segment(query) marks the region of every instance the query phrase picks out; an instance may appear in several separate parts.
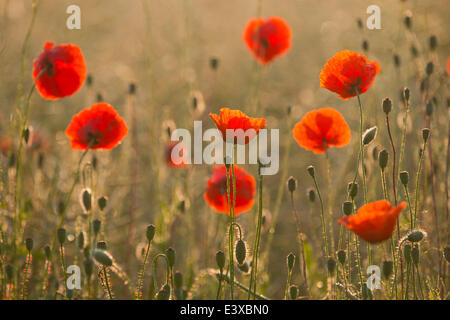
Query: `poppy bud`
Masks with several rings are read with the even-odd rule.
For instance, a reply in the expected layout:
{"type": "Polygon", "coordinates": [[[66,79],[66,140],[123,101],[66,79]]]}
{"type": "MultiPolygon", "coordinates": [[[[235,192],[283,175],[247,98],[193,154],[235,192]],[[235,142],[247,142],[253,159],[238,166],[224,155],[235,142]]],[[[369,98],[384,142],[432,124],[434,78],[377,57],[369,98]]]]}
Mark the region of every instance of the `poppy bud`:
{"type": "Polygon", "coordinates": [[[338,261],[343,265],[345,264],[346,258],[346,252],[343,250],[339,250],[337,253],[338,261]]]}
{"type": "Polygon", "coordinates": [[[44,248],[44,252],[47,260],[51,260],[52,254],[50,247],[47,244],[44,248]]]}
{"type": "Polygon", "coordinates": [[[239,265],[243,264],[244,260],[245,261],[247,250],[245,242],[241,239],[239,239],[236,244],[236,246],[235,251],[236,259],[239,265]]]}
{"type": "Polygon", "coordinates": [[[423,129],[422,130],[422,136],[425,143],[428,139],[430,135],[430,130],[429,128],[425,128],[423,129]]]}
{"type": "Polygon", "coordinates": [[[79,249],[83,249],[84,247],[84,240],[85,240],[84,236],[84,232],[81,231],[78,236],[77,239],[77,244],[79,249]]]}
{"type": "Polygon", "coordinates": [[[91,87],[93,83],[93,76],[90,74],[88,74],[86,78],[86,83],[88,87],[91,87]]]}
{"type": "Polygon", "coordinates": [[[93,260],[89,258],[88,259],[84,261],[84,269],[87,276],[88,277],[90,277],[92,275],[93,269],[93,260]]]}
{"type": "Polygon", "coordinates": [[[13,281],[14,273],[14,269],[12,265],[9,264],[5,266],[5,269],[6,277],[8,280],[8,282],[12,282],[13,281]]]}
{"type": "Polygon", "coordinates": [[[287,115],[290,116],[292,112],[292,106],[288,106],[287,109],[287,115]]]}
{"type": "Polygon", "coordinates": [[[101,227],[101,221],[97,219],[95,219],[92,224],[93,226],[93,231],[96,236],[99,232],[101,227]]]}
{"type": "Polygon", "coordinates": [[[450,245],[448,246],[446,246],[443,251],[444,253],[444,257],[448,263],[449,261],[450,263],[450,245]]]}
{"type": "Polygon", "coordinates": [[[314,202],[315,200],[315,195],[316,197],[314,189],[310,188],[309,190],[308,188],[307,194],[310,202],[314,202]]]}
{"type": "Polygon", "coordinates": [[[177,289],[182,288],[183,284],[183,277],[181,272],[180,271],[176,271],[174,274],[174,288],[177,289]]]}
{"type": "Polygon", "coordinates": [[[435,35],[431,35],[429,39],[429,46],[431,51],[434,51],[436,48],[438,44],[437,41],[437,37],[435,35]]]}
{"type": "Polygon", "coordinates": [[[433,113],[433,104],[431,103],[427,103],[425,106],[425,112],[427,116],[431,116],[433,113]]]}
{"type": "Polygon", "coordinates": [[[398,54],[394,54],[393,58],[394,60],[394,65],[397,67],[399,67],[401,62],[400,60],[400,56],[398,54]]]}
{"type": "Polygon", "coordinates": [[[66,230],[63,228],[61,228],[57,230],[57,237],[60,244],[63,245],[66,239],[66,230]]]}
{"type": "Polygon", "coordinates": [[[386,279],[390,278],[393,272],[393,262],[391,261],[383,261],[382,266],[382,271],[383,275],[385,278],[386,279]]]}
{"type": "Polygon", "coordinates": [[[377,132],[377,127],[375,126],[366,130],[364,134],[363,135],[363,144],[366,145],[367,145],[374,140],[375,137],[377,132]]]}
{"type": "Polygon", "coordinates": [[[385,98],[382,102],[382,106],[383,112],[387,115],[391,112],[392,108],[392,102],[389,98],[385,98]]]}
{"type": "Polygon", "coordinates": [[[289,296],[291,300],[296,300],[296,299],[298,295],[298,287],[294,285],[291,285],[289,288],[289,296]]]}
{"type": "Polygon", "coordinates": [[[223,269],[225,265],[225,255],[222,251],[218,251],[216,254],[216,262],[220,270],[224,270],[223,269]]]}
{"type": "Polygon", "coordinates": [[[407,236],[408,241],[413,242],[420,242],[425,236],[424,232],[420,230],[412,230],[407,236]]]}
{"type": "Polygon", "coordinates": [[[345,201],[343,204],[342,209],[344,213],[344,214],[348,216],[348,215],[352,214],[353,210],[353,203],[350,201],[345,201]]]}
{"type": "Polygon", "coordinates": [[[405,259],[407,263],[410,263],[411,261],[411,251],[412,249],[410,244],[405,244],[403,250],[403,254],[405,259]]]}
{"type": "Polygon", "coordinates": [[[410,49],[411,54],[413,57],[417,57],[419,53],[417,48],[416,48],[413,44],[410,49]]]}
{"type": "Polygon", "coordinates": [[[136,92],[136,84],[134,83],[130,83],[129,86],[129,93],[130,95],[134,95],[136,92]]]}
{"type": "Polygon", "coordinates": [[[168,260],[169,266],[170,267],[172,268],[174,266],[175,262],[175,250],[173,248],[169,247],[166,251],[166,253],[165,253],[168,260]]]}
{"type": "Polygon", "coordinates": [[[106,267],[110,267],[113,265],[113,261],[111,255],[107,252],[103,250],[97,249],[96,248],[93,252],[93,257],[101,264],[106,267]]]}
{"type": "Polygon", "coordinates": [[[369,44],[367,40],[363,40],[362,45],[362,47],[364,51],[368,51],[369,47],[369,44]]]}
{"type": "Polygon", "coordinates": [[[23,132],[23,137],[25,144],[28,144],[30,136],[30,130],[28,127],[24,129],[23,132]]]}
{"type": "Polygon", "coordinates": [[[241,264],[238,264],[238,268],[244,273],[248,273],[250,268],[249,269],[249,264],[246,262],[245,262],[241,264]]]}
{"type": "Polygon", "coordinates": [[[314,178],[315,176],[315,170],[314,166],[311,165],[307,167],[307,170],[310,175],[310,176],[314,178]]]}
{"type": "Polygon", "coordinates": [[[105,100],[104,99],[103,96],[101,92],[98,92],[96,96],[96,100],[97,102],[101,102],[105,100]]]}
{"type": "Polygon", "coordinates": [[[294,254],[293,253],[289,253],[289,255],[287,257],[287,267],[289,271],[292,271],[293,268],[295,263],[295,258],[296,258],[294,254]]]}
{"type": "Polygon", "coordinates": [[[169,285],[167,284],[165,284],[162,288],[157,294],[157,300],[169,300],[170,296],[171,289],[169,285]]]}
{"type": "Polygon", "coordinates": [[[418,245],[414,245],[411,252],[412,262],[416,265],[418,265],[420,258],[420,253],[418,245]]]}
{"type": "Polygon", "coordinates": [[[409,173],[407,171],[403,171],[398,175],[400,175],[400,179],[401,183],[405,186],[407,186],[409,181],[409,173]]]}
{"type": "Polygon", "coordinates": [[[363,29],[363,23],[361,18],[358,18],[357,21],[357,25],[359,29],[363,29]]]}
{"type": "Polygon", "coordinates": [[[84,212],[88,212],[91,210],[92,206],[92,197],[90,189],[84,189],[82,192],[82,204],[84,211],[84,212]]]}
{"type": "Polygon", "coordinates": [[[98,199],[98,206],[101,211],[103,211],[107,204],[108,198],[104,196],[103,196],[98,199]]]}
{"type": "Polygon", "coordinates": [[[297,182],[295,178],[291,176],[291,178],[290,176],[287,182],[289,192],[291,192],[291,193],[295,191],[296,190],[296,186],[297,182]]]}
{"type": "Polygon", "coordinates": [[[405,87],[403,90],[403,98],[405,101],[409,101],[410,97],[410,92],[409,88],[405,87]]]}
{"type": "Polygon", "coordinates": [[[336,266],[336,262],[333,258],[329,258],[327,261],[328,272],[331,274],[333,274],[335,270],[336,266]]]}
{"type": "Polygon", "coordinates": [[[73,289],[67,289],[66,292],[66,296],[69,300],[73,298],[74,293],[73,289]]]}
{"type": "Polygon", "coordinates": [[[107,245],[105,241],[98,241],[96,244],[96,248],[102,250],[107,250],[107,245]]]}
{"type": "Polygon", "coordinates": [[[404,18],[404,23],[407,29],[411,29],[412,25],[412,13],[409,11],[407,11],[404,18]]]}
{"type": "Polygon", "coordinates": [[[356,197],[358,190],[358,186],[357,182],[350,182],[348,185],[348,192],[351,198],[354,199],[356,197]]]}
{"type": "Polygon", "coordinates": [[[209,61],[210,62],[210,66],[212,70],[217,70],[219,63],[219,59],[216,57],[211,57],[209,61]]]}
{"type": "Polygon", "coordinates": [[[29,238],[28,237],[25,241],[26,248],[29,253],[31,253],[31,252],[33,248],[33,243],[34,245],[33,239],[29,238]]]}
{"type": "Polygon", "coordinates": [[[429,76],[433,73],[434,69],[434,64],[432,62],[428,62],[426,65],[426,66],[425,70],[427,75],[429,76]]]}
{"type": "Polygon", "coordinates": [[[146,235],[148,242],[151,242],[153,240],[155,233],[155,229],[156,229],[154,225],[153,224],[149,224],[151,225],[148,225],[146,231],[146,235]]]}
{"type": "Polygon", "coordinates": [[[380,151],[378,158],[380,168],[383,170],[386,168],[388,162],[389,156],[388,151],[384,149],[380,151]]]}

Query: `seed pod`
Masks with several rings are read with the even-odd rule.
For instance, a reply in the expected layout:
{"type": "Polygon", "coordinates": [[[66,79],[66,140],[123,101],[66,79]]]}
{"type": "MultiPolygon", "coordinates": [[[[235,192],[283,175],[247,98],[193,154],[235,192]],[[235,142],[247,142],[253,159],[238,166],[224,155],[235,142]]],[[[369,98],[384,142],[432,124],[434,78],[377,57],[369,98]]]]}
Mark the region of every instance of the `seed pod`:
{"type": "Polygon", "coordinates": [[[98,199],[98,206],[101,211],[103,211],[107,204],[108,198],[104,196],[103,196],[98,199]]]}
{"type": "Polygon", "coordinates": [[[383,112],[387,115],[391,112],[392,108],[392,102],[389,98],[385,98],[382,102],[382,106],[383,112]]]}
{"type": "Polygon", "coordinates": [[[296,258],[294,254],[293,253],[289,253],[289,255],[287,257],[287,267],[289,271],[293,271],[292,270],[295,264],[295,260],[296,258]]]}
{"type": "Polygon", "coordinates": [[[239,265],[243,264],[244,260],[245,262],[247,248],[245,242],[241,239],[239,239],[236,244],[235,251],[236,259],[239,265]]]}
{"type": "Polygon", "coordinates": [[[315,202],[315,195],[316,197],[314,189],[310,188],[309,190],[308,188],[307,194],[310,202],[315,202]]]}
{"type": "Polygon", "coordinates": [[[393,262],[391,261],[383,261],[382,268],[382,272],[385,279],[389,279],[393,272],[393,262]]]}
{"type": "Polygon", "coordinates": [[[411,252],[412,262],[417,266],[419,264],[420,256],[420,251],[418,245],[414,245],[411,252]]]}
{"type": "Polygon", "coordinates": [[[405,186],[407,186],[409,181],[409,173],[406,171],[401,171],[399,175],[400,175],[400,179],[401,183],[405,186]]]}
{"type": "Polygon", "coordinates": [[[97,262],[98,262],[103,265],[103,266],[108,267],[112,266],[113,262],[113,260],[110,254],[107,252],[103,250],[99,249],[95,249],[93,252],[93,256],[97,262]]]}
{"type": "Polygon", "coordinates": [[[425,69],[427,75],[429,76],[433,73],[434,69],[434,64],[432,62],[428,62],[425,69]]]}
{"type": "Polygon", "coordinates": [[[363,135],[363,144],[366,145],[367,145],[375,139],[377,131],[377,127],[375,126],[368,129],[367,129],[363,135]]]}
{"type": "Polygon", "coordinates": [[[337,253],[338,261],[343,265],[345,264],[346,260],[346,252],[343,250],[339,250],[337,253]]]}
{"type": "Polygon", "coordinates": [[[153,240],[155,233],[156,228],[155,227],[153,224],[149,224],[151,225],[148,225],[146,231],[146,235],[148,242],[151,242],[153,240]]]}
{"type": "Polygon", "coordinates": [[[169,247],[166,251],[166,253],[165,253],[168,260],[169,266],[170,267],[172,268],[174,266],[175,262],[175,250],[173,248],[169,247]]]}
{"type": "Polygon", "coordinates": [[[157,300],[169,300],[170,296],[171,289],[169,285],[167,284],[165,284],[162,288],[157,294],[157,300]]]}
{"type": "Polygon", "coordinates": [[[291,176],[291,177],[288,178],[287,184],[289,192],[294,192],[296,189],[297,182],[295,178],[291,176]]]}
{"type": "Polygon", "coordinates": [[[335,270],[336,266],[336,262],[333,258],[329,258],[327,261],[328,272],[331,274],[333,274],[335,270]]]}
{"type": "Polygon", "coordinates": [[[425,233],[423,231],[419,230],[412,230],[407,236],[408,241],[412,242],[414,243],[419,242],[425,237],[425,233]]]}
{"type": "Polygon", "coordinates": [[[8,264],[5,267],[5,269],[6,277],[9,283],[13,281],[14,275],[14,269],[12,265],[8,264]]]}
{"type": "Polygon", "coordinates": [[[425,143],[427,141],[430,135],[430,130],[429,128],[425,128],[423,129],[422,130],[422,137],[425,143]]]}
{"type": "Polygon", "coordinates": [[[298,295],[298,291],[299,291],[297,286],[293,285],[292,284],[289,288],[289,298],[292,300],[296,300],[298,295]]]}
{"type": "Polygon", "coordinates": [[[408,264],[409,263],[411,262],[411,251],[412,249],[410,244],[405,244],[403,249],[403,253],[404,257],[408,264]]]}
{"type": "Polygon", "coordinates": [[[181,272],[180,271],[176,271],[174,274],[174,287],[175,289],[179,289],[182,288],[183,284],[183,277],[181,272]]]}
{"type": "Polygon", "coordinates": [[[44,252],[47,260],[50,261],[52,257],[52,253],[49,245],[46,245],[44,248],[44,252]]]}
{"type": "Polygon", "coordinates": [[[101,227],[101,221],[97,219],[95,219],[92,224],[93,226],[93,231],[95,235],[98,235],[99,232],[101,227]]]}
{"type": "Polygon", "coordinates": [[[345,201],[342,206],[343,213],[347,216],[351,215],[353,211],[353,203],[350,201],[345,201]]]}
{"type": "Polygon", "coordinates": [[[91,210],[92,206],[92,197],[90,189],[85,189],[82,191],[82,195],[81,197],[82,201],[82,205],[84,212],[88,212],[91,210]]]}
{"type": "Polygon", "coordinates": [[[216,254],[216,262],[220,270],[224,270],[223,269],[225,265],[225,255],[222,251],[218,251],[216,254]]]}
{"type": "Polygon", "coordinates": [[[438,43],[437,41],[437,37],[435,35],[431,35],[429,39],[429,46],[431,51],[434,51],[437,47],[438,43]]]}
{"type": "Polygon", "coordinates": [[[84,269],[86,274],[88,278],[92,275],[94,263],[92,259],[90,258],[88,258],[88,259],[84,261],[84,269]]]}
{"type": "Polygon", "coordinates": [[[427,116],[431,116],[433,114],[433,110],[434,108],[432,103],[427,103],[425,106],[425,113],[427,116]]]}
{"type": "Polygon", "coordinates": [[[31,253],[31,252],[33,248],[33,243],[34,245],[33,239],[29,238],[28,237],[25,241],[26,248],[29,253],[31,253]]]}
{"type": "Polygon", "coordinates": [[[243,262],[245,263],[239,264],[238,265],[239,270],[240,270],[244,273],[248,273],[250,268],[249,269],[249,264],[247,262],[243,262]]]}
{"type": "Polygon", "coordinates": [[[80,250],[84,248],[84,239],[85,241],[84,233],[85,232],[81,231],[78,236],[77,239],[77,243],[78,247],[80,250]]]}
{"type": "Polygon", "coordinates": [[[107,250],[107,245],[105,241],[98,241],[96,244],[96,248],[102,250],[107,250]]]}
{"type": "Polygon", "coordinates": [[[310,175],[310,176],[314,178],[315,176],[315,170],[314,166],[311,165],[307,167],[307,170],[310,175]]]}
{"type": "Polygon", "coordinates": [[[445,260],[448,262],[450,262],[450,245],[449,245],[445,247],[443,251],[445,260]]]}
{"type": "Polygon", "coordinates": [[[389,154],[387,150],[384,149],[380,151],[378,158],[379,165],[382,170],[384,170],[386,167],[388,162],[389,156],[389,154]]]}
{"type": "Polygon", "coordinates": [[[63,228],[61,228],[57,230],[57,237],[60,244],[61,245],[63,245],[66,239],[66,230],[63,228]]]}
{"type": "Polygon", "coordinates": [[[349,196],[353,199],[357,196],[358,190],[358,186],[357,182],[350,182],[348,185],[348,190],[349,196]]]}

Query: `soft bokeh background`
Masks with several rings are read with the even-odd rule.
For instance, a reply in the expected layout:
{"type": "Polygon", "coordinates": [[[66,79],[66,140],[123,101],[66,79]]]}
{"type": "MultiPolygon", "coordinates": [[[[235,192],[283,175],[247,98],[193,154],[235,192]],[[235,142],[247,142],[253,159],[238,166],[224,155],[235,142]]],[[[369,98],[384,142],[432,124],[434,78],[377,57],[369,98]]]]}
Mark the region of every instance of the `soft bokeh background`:
{"type": "MultiPolygon", "coordinates": [[[[334,219],[341,216],[341,205],[356,162],[359,117],[356,99],[344,101],[319,86],[319,74],[326,60],[340,50],[347,49],[365,53],[369,59],[380,62],[381,70],[372,88],[362,96],[367,127],[378,125],[379,132],[367,155],[368,187],[371,201],[382,198],[378,165],[371,155],[384,148],[390,150],[381,105],[382,98],[389,97],[395,102],[391,119],[395,138],[399,147],[403,112],[399,90],[406,85],[412,90],[412,116],[409,120],[406,169],[415,173],[424,105],[420,98],[420,83],[426,62],[434,61],[436,73],[443,73],[450,46],[448,34],[450,7],[447,0],[370,1],[331,0],[327,1],[287,0],[261,0],[262,16],[281,16],[290,25],[293,34],[291,51],[264,68],[257,64],[242,41],[243,29],[249,19],[257,15],[259,0],[229,1],[196,0],[90,1],[42,0],[39,5],[36,19],[26,52],[24,68],[24,91],[31,87],[32,62],[43,49],[44,42],[73,43],[81,47],[93,82],[71,97],[54,102],[46,101],[37,94],[33,96],[29,124],[47,139],[49,146],[42,169],[37,168],[35,154],[27,153],[25,193],[30,201],[23,237],[33,237],[37,251],[52,240],[58,219],[57,206],[70,186],[80,152],[70,150],[64,131],[72,116],[100,99],[113,105],[126,119],[131,130],[137,129],[137,180],[130,175],[134,167],[131,133],[113,152],[96,152],[98,167],[77,188],[65,225],[69,233],[74,234],[85,228],[86,220],[76,199],[83,185],[93,189],[96,198],[102,195],[109,196],[105,227],[105,239],[115,260],[127,273],[131,283],[135,284],[147,223],[158,225],[158,236],[152,255],[173,246],[177,253],[176,269],[184,273],[187,287],[205,282],[211,286],[195,286],[192,295],[198,298],[215,298],[216,281],[199,279],[203,269],[216,267],[214,257],[218,249],[224,250],[227,217],[216,213],[205,204],[203,197],[211,166],[199,165],[185,169],[170,169],[164,162],[164,147],[168,140],[166,130],[169,125],[191,129],[194,119],[204,120],[203,128],[213,128],[213,123],[207,115],[225,106],[236,107],[253,116],[266,117],[269,128],[280,128],[280,157],[283,162],[288,145],[292,143],[289,157],[277,175],[265,177],[264,204],[266,223],[262,236],[261,291],[269,297],[283,298],[286,278],[285,258],[290,251],[297,253],[296,233],[285,183],[290,174],[298,180],[295,202],[304,225],[305,239],[310,247],[312,284],[320,298],[323,272],[320,250],[320,220],[318,203],[309,203],[306,193],[312,182],[305,169],[310,163],[316,166],[325,200],[331,195],[335,237],[340,229],[334,219]],[[332,106],[343,114],[352,129],[352,143],[345,148],[330,150],[332,185],[330,194],[327,184],[325,156],[313,154],[297,146],[291,135],[292,126],[308,110],[332,106]],[[365,25],[367,7],[373,3],[381,7],[381,30],[368,30],[365,25]],[[81,30],[68,30],[66,9],[71,3],[81,6],[81,30]],[[406,31],[402,20],[407,9],[413,16],[412,32],[406,31]],[[435,53],[429,52],[428,41],[430,35],[437,35],[438,47],[435,53]],[[193,96],[206,104],[203,112],[193,111],[193,96]],[[136,83],[137,91],[135,98],[128,95],[129,83],[136,83]],[[257,94],[259,102],[256,113],[251,114],[251,105],[257,94]],[[413,59],[409,50],[413,44],[419,51],[418,58],[413,59]],[[219,62],[217,70],[211,69],[210,60],[214,56],[219,62]],[[400,57],[400,67],[394,65],[394,53],[400,57]],[[133,107],[136,111],[136,125],[132,125],[133,107]],[[131,204],[136,183],[136,205],[131,204]],[[282,197],[278,207],[276,198],[280,189],[282,197]],[[185,201],[186,210],[180,210],[180,201],[185,201]],[[368,49],[363,52],[362,41],[367,41],[368,49]],[[362,19],[363,29],[358,28],[357,19],[362,19]],[[271,218],[278,212],[277,225],[271,218]],[[268,239],[273,237],[271,248],[267,247],[268,239]],[[134,221],[130,226],[130,210],[134,221]],[[290,117],[286,110],[292,106],[290,117]]],[[[31,18],[31,0],[0,0],[0,134],[17,140],[17,128],[14,117],[21,74],[21,49],[31,18]]],[[[440,177],[444,169],[446,142],[447,120],[445,87],[437,90],[433,134],[439,206],[444,209],[444,180],[440,177]]],[[[245,238],[252,247],[256,224],[256,206],[237,220],[245,228],[245,238]]],[[[424,196],[424,228],[431,231],[428,212],[429,197],[424,196]]],[[[68,265],[75,261],[76,251],[74,243],[68,245],[68,265]]],[[[380,264],[383,258],[381,248],[373,263],[380,264]]],[[[256,177],[256,165],[244,167],[256,177]]],[[[117,290],[117,297],[127,297],[126,289],[117,290]]],[[[248,284],[248,275],[239,274],[239,280],[248,284]]],[[[121,280],[113,277],[113,285],[120,288],[121,280]]],[[[294,282],[298,282],[298,272],[294,272],[294,282]]],[[[8,173],[4,172],[4,183],[8,181],[8,173]]],[[[439,75],[432,84],[437,87],[439,75]]],[[[5,207],[1,213],[8,218],[5,207]]],[[[2,227],[8,231],[7,221],[2,227]]]]}

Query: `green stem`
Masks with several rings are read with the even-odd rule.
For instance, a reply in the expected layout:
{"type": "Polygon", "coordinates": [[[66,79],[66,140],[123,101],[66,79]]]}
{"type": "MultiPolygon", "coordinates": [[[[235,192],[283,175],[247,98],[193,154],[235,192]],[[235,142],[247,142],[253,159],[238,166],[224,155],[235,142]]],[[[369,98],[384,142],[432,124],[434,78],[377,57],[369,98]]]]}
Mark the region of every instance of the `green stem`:
{"type": "Polygon", "coordinates": [[[109,282],[108,276],[107,269],[106,267],[103,268],[103,272],[105,279],[105,284],[107,289],[108,295],[110,300],[113,300],[113,297],[109,282]]]}
{"type": "Polygon", "coordinates": [[[145,271],[145,269],[151,246],[151,241],[148,241],[148,244],[146,250],[142,267],[141,272],[139,276],[137,292],[137,300],[142,299],[143,296],[142,291],[142,287],[145,271]]]}
{"type": "Polygon", "coordinates": [[[358,89],[356,89],[357,98],[360,112],[360,153],[361,155],[360,159],[360,163],[362,174],[363,193],[364,197],[364,204],[368,203],[367,202],[366,178],[365,174],[364,161],[364,154],[363,133],[363,111],[358,89]]]}
{"type": "MultiPolygon", "coordinates": [[[[259,183],[258,186],[258,216],[257,227],[254,245],[254,250],[252,260],[252,268],[249,288],[251,291],[253,283],[254,289],[254,293],[256,293],[257,275],[258,259],[260,240],[261,235],[262,219],[262,194],[263,176],[260,171],[261,169],[261,165],[259,165],[258,172],[259,183]]],[[[250,299],[250,291],[247,298],[250,299]]]]}
{"type": "Polygon", "coordinates": [[[427,144],[427,139],[424,143],[422,151],[420,155],[417,173],[416,174],[415,198],[414,211],[413,224],[413,228],[415,228],[417,219],[418,196],[419,187],[421,170],[422,170],[423,159],[427,144]]]}

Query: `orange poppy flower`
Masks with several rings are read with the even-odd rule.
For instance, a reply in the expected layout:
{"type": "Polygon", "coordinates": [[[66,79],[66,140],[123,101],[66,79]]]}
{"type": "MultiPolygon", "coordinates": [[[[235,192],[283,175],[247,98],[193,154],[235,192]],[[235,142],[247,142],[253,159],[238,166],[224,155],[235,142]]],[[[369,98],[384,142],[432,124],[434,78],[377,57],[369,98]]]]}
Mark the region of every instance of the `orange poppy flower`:
{"type": "MultiPolygon", "coordinates": [[[[221,165],[223,166],[213,168],[213,173],[208,182],[207,191],[203,194],[206,201],[216,212],[229,214],[227,186],[226,165],[221,165]]],[[[242,213],[251,209],[253,205],[256,188],[256,183],[254,177],[241,168],[234,165],[235,170],[236,188],[236,194],[235,217],[242,213]]],[[[233,204],[233,197],[232,174],[231,167],[229,168],[230,184],[230,200],[233,204]]]]}
{"type": "Polygon", "coordinates": [[[46,42],[44,46],[44,50],[34,62],[33,77],[36,80],[43,69],[46,68],[36,83],[36,88],[43,98],[50,100],[54,100],[72,95],[81,88],[86,78],[87,72],[83,55],[80,48],[72,44],[63,44],[56,46],[50,42],[46,42]]]}
{"type": "Polygon", "coordinates": [[[375,77],[379,72],[380,68],[377,62],[371,62],[362,54],[347,50],[336,53],[331,59],[329,59],[320,73],[320,86],[336,93],[343,99],[348,99],[357,95],[356,88],[359,94],[361,94],[367,91],[374,81],[375,77]]]}
{"type": "Polygon", "coordinates": [[[253,54],[257,60],[264,64],[271,62],[274,58],[287,52],[291,45],[291,29],[284,20],[278,17],[271,17],[267,19],[257,18],[250,19],[244,30],[243,39],[248,48],[253,54]]]}
{"type": "Polygon", "coordinates": [[[90,149],[101,149],[108,150],[112,149],[120,143],[123,138],[127,135],[128,129],[124,121],[115,110],[112,106],[106,103],[98,103],[91,106],[90,109],[85,109],[73,117],[65,132],[67,136],[71,141],[72,149],[82,150],[86,150],[90,144],[90,149]]]}
{"type": "Polygon", "coordinates": [[[294,126],[293,133],[293,137],[300,146],[315,153],[324,153],[329,146],[342,147],[348,144],[351,138],[350,129],[342,115],[334,109],[330,108],[322,108],[322,109],[310,111],[294,126]]]}
{"type": "Polygon", "coordinates": [[[213,120],[220,131],[221,131],[223,139],[226,141],[227,129],[236,130],[241,129],[244,131],[236,131],[234,134],[234,143],[243,144],[243,141],[246,144],[252,139],[256,136],[260,129],[266,128],[266,120],[263,118],[252,118],[248,116],[239,110],[231,110],[228,108],[220,108],[220,116],[215,114],[210,113],[209,115],[213,120]]]}
{"type": "Polygon", "coordinates": [[[342,225],[356,233],[361,238],[370,243],[377,243],[389,239],[392,235],[399,214],[406,206],[406,202],[402,202],[398,206],[392,207],[388,201],[384,200],[380,200],[378,201],[372,202],[365,205],[360,208],[355,215],[345,216],[339,219],[338,222],[342,225]]]}
{"type": "Polygon", "coordinates": [[[187,166],[187,155],[186,153],[184,144],[181,145],[182,149],[179,153],[172,154],[172,152],[175,146],[176,146],[181,142],[173,142],[171,141],[166,147],[166,153],[165,151],[167,165],[173,168],[183,168],[187,166]]]}

